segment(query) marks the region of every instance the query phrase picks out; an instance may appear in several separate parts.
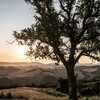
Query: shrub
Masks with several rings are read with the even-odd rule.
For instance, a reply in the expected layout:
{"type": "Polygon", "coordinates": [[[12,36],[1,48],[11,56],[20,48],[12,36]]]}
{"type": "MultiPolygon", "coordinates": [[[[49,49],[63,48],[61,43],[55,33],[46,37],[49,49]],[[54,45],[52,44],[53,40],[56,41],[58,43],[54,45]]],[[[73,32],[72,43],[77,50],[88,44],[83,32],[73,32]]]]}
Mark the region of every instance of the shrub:
{"type": "Polygon", "coordinates": [[[91,95],[89,96],[94,95],[99,95],[100,93],[100,82],[96,81],[97,82],[92,82],[86,83],[82,82],[78,83],[78,92],[82,95],[91,95]]]}
{"type": "Polygon", "coordinates": [[[80,90],[80,94],[89,96],[94,95],[94,92],[92,88],[87,88],[89,87],[85,88],[84,88],[80,90]]]}
{"type": "Polygon", "coordinates": [[[100,82],[99,82],[95,83],[95,84],[93,88],[93,92],[94,90],[95,94],[99,94],[100,96],[100,82]]]}
{"type": "Polygon", "coordinates": [[[69,89],[68,88],[68,80],[66,79],[60,78],[58,79],[59,83],[59,87],[56,88],[58,89],[55,89],[63,93],[68,93],[69,89]]]}

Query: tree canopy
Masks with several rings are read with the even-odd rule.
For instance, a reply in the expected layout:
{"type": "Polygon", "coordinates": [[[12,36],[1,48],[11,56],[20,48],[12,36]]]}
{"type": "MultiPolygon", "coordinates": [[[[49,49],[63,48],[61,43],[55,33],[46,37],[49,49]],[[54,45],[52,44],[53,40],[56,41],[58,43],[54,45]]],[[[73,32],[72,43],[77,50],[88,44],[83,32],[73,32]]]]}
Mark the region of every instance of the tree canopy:
{"type": "Polygon", "coordinates": [[[96,60],[100,60],[100,55],[99,57],[100,51],[100,1],[98,0],[26,0],[26,2],[28,2],[32,4],[36,13],[34,16],[36,20],[36,23],[34,24],[29,28],[24,29],[19,33],[18,34],[15,30],[14,34],[15,38],[20,42],[18,43],[27,44],[29,45],[27,46],[31,46],[30,51],[27,52],[27,55],[30,56],[35,56],[35,58],[39,57],[40,58],[46,58],[48,57],[53,60],[57,60],[60,61],[62,56],[63,56],[64,59],[68,60],[70,55],[72,54],[71,49],[75,50],[74,51],[74,58],[76,59],[76,63],[82,55],[87,56],[96,60]],[[32,44],[33,46],[35,43],[36,48],[32,48],[32,44]],[[60,57],[58,56],[61,55],[60,57]]]}

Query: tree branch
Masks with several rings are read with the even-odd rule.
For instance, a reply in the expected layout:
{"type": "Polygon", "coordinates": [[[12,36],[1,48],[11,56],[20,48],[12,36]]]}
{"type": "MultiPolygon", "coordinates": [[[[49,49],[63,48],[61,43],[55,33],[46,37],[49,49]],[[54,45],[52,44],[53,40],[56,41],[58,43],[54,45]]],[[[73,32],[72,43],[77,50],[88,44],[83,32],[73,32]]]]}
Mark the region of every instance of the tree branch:
{"type": "Polygon", "coordinates": [[[88,54],[83,54],[83,55],[91,58],[95,60],[100,61],[100,58],[98,57],[93,56],[88,54]]]}
{"type": "Polygon", "coordinates": [[[60,6],[64,12],[65,11],[67,13],[67,17],[69,15],[69,11],[66,9],[65,8],[63,5],[61,0],[59,0],[60,6]]]}
{"type": "Polygon", "coordinates": [[[6,41],[8,44],[13,44],[17,39],[13,40],[12,42],[6,41]]]}
{"type": "Polygon", "coordinates": [[[77,63],[79,59],[80,59],[84,52],[84,51],[83,49],[77,57],[75,61],[77,62],[75,63],[77,63]]]}
{"type": "Polygon", "coordinates": [[[58,15],[62,16],[64,19],[68,20],[63,14],[59,13],[58,15]]]}

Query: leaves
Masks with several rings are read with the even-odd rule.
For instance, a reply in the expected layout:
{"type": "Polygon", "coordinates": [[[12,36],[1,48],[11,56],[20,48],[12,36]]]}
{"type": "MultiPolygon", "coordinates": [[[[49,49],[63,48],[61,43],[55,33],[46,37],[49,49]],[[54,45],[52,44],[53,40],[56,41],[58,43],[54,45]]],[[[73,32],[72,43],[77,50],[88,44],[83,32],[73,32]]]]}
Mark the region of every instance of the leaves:
{"type": "Polygon", "coordinates": [[[30,47],[30,51],[27,52],[27,55],[32,57],[33,56],[37,57],[44,59],[48,58],[54,60],[65,62],[67,62],[69,59],[70,58],[75,60],[76,58],[76,63],[82,55],[88,56],[93,58],[99,58],[100,50],[100,1],[98,0],[24,0],[27,2],[31,4],[35,9],[36,14],[35,16],[36,22],[29,28],[24,29],[19,32],[14,31],[14,36],[18,42],[19,43],[22,45],[26,44],[27,45],[30,47]],[[33,47],[34,44],[35,46],[35,48],[31,48],[33,47]],[[55,6],[59,5],[58,8],[55,6]]]}

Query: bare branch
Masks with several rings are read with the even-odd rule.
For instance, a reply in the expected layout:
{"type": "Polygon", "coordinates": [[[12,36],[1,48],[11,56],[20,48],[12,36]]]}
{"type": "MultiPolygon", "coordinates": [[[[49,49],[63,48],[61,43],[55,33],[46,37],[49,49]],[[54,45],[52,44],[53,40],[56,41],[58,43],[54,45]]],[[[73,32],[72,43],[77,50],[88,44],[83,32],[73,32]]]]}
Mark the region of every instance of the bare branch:
{"type": "Polygon", "coordinates": [[[75,16],[80,15],[80,13],[74,13],[72,20],[74,20],[75,16]]]}
{"type": "Polygon", "coordinates": [[[82,50],[79,55],[78,55],[76,59],[76,63],[77,63],[79,59],[80,59],[84,52],[84,50],[82,50]]]}
{"type": "Polygon", "coordinates": [[[62,16],[64,19],[68,20],[63,14],[59,13],[58,15],[62,16]]]}
{"type": "Polygon", "coordinates": [[[66,15],[69,15],[69,11],[66,9],[65,8],[63,5],[61,0],[59,0],[60,5],[63,11],[64,11],[68,14],[66,15]]]}
{"type": "Polygon", "coordinates": [[[12,44],[18,39],[16,39],[10,42],[6,40],[6,41],[8,44],[12,44]]]}

